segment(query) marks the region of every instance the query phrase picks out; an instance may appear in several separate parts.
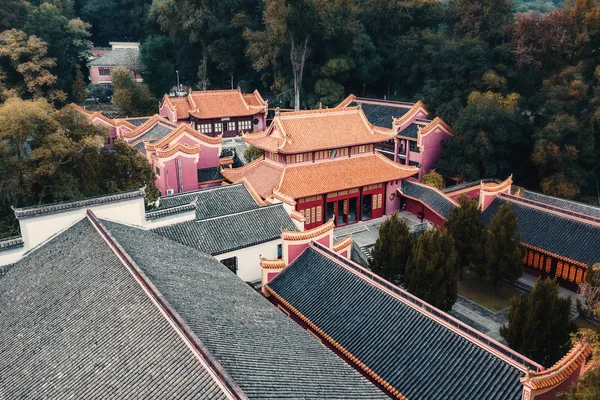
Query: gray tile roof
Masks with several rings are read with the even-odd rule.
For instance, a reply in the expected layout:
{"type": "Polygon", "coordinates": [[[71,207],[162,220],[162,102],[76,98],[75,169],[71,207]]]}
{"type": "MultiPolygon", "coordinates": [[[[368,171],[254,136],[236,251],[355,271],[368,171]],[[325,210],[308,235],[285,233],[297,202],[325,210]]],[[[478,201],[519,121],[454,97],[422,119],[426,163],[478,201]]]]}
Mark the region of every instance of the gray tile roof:
{"type": "Polygon", "coordinates": [[[391,129],[393,122],[392,118],[398,118],[405,114],[409,111],[413,103],[408,103],[388,101],[375,99],[357,98],[356,101],[350,103],[348,106],[353,107],[360,103],[363,111],[369,122],[377,126],[391,129]],[[366,103],[361,101],[377,101],[379,104],[366,103]],[[396,105],[402,105],[406,107],[399,107],[396,105]]]}
{"type": "Polygon", "coordinates": [[[137,190],[87,198],[78,200],[68,201],[23,208],[15,208],[14,211],[17,218],[22,219],[34,216],[57,213],[74,209],[82,208],[123,201],[136,198],[145,197],[145,189],[143,188],[137,190]]]}
{"type": "Polygon", "coordinates": [[[222,186],[178,194],[160,197],[160,206],[158,210],[191,203],[196,201],[196,216],[197,220],[211,218],[259,208],[259,206],[242,183],[222,186]]]}
{"type": "Polygon", "coordinates": [[[198,180],[199,183],[204,182],[219,180],[223,180],[224,179],[220,172],[220,169],[217,165],[216,167],[202,168],[197,170],[197,174],[198,180]]]}
{"type": "Polygon", "coordinates": [[[145,144],[144,142],[139,142],[132,146],[133,147],[138,150],[141,154],[146,155],[146,151],[145,144]]]}
{"type": "Polygon", "coordinates": [[[152,128],[136,139],[136,141],[139,140],[154,142],[159,140],[163,138],[172,132],[177,127],[163,125],[157,122],[152,128]]]}
{"type": "Polygon", "coordinates": [[[149,278],[167,300],[250,399],[343,399],[350,400],[387,398],[379,390],[343,361],[213,258],[153,233],[104,221],[106,227],[149,278]]]}
{"type": "Polygon", "coordinates": [[[401,131],[397,135],[408,137],[413,139],[417,139],[418,135],[419,124],[411,123],[401,131]]]}
{"type": "Polygon", "coordinates": [[[495,179],[491,179],[487,178],[489,179],[475,180],[477,181],[466,182],[441,189],[442,193],[451,193],[460,190],[480,185],[480,183],[489,183],[493,182],[500,183],[500,181],[495,179]]]}
{"type": "Polygon", "coordinates": [[[221,389],[87,219],[84,219],[30,254],[12,267],[0,281],[0,398],[7,399],[109,399],[162,399],[169,398],[226,399],[221,389]]]}
{"type": "Polygon", "coordinates": [[[281,230],[297,231],[298,230],[282,204],[278,204],[232,214],[201,220],[184,222],[154,229],[152,231],[158,234],[211,255],[217,255],[263,243],[280,238],[281,230]]]}
{"type": "MultiPolygon", "coordinates": [[[[600,262],[600,224],[589,222],[585,222],[571,218],[567,215],[562,215],[515,200],[511,202],[512,210],[516,213],[519,224],[519,230],[522,236],[522,242],[582,263],[589,264],[600,262]]],[[[494,200],[482,214],[482,219],[487,226],[493,216],[497,213],[500,206],[510,201],[506,197],[500,196],[494,200]]]]}
{"type": "Polygon", "coordinates": [[[156,219],[168,216],[196,210],[196,203],[190,203],[188,204],[184,204],[171,207],[167,208],[161,208],[156,210],[150,211],[145,214],[145,218],[148,220],[156,219]]]}
{"type": "Polygon", "coordinates": [[[87,66],[123,66],[134,65],[138,63],[139,57],[139,49],[122,49],[118,48],[112,50],[89,62],[87,66]]]}
{"type": "Polygon", "coordinates": [[[8,265],[4,265],[0,266],[0,278],[1,278],[8,273],[8,271],[12,268],[14,264],[6,264],[8,265]]]}
{"type": "Polygon", "coordinates": [[[445,218],[447,218],[451,212],[456,206],[451,200],[433,188],[426,185],[415,183],[409,180],[403,180],[402,182],[401,189],[402,193],[421,202],[426,206],[439,214],[445,218]]]}
{"type": "Polygon", "coordinates": [[[149,117],[139,117],[135,118],[129,118],[125,120],[135,126],[140,126],[142,125],[149,120],[149,117]]]}
{"type": "Polygon", "coordinates": [[[600,218],[600,206],[596,206],[578,202],[554,197],[531,191],[522,191],[522,197],[535,201],[578,213],[598,218],[600,218]]]}
{"type": "Polygon", "coordinates": [[[16,236],[14,237],[8,238],[0,240],[0,252],[7,250],[11,250],[16,248],[23,247],[24,243],[24,242],[21,236],[16,236]]]}
{"type": "MultiPolygon", "coordinates": [[[[519,378],[523,376],[525,367],[518,368],[513,364],[505,361],[475,342],[449,328],[421,310],[422,305],[414,300],[406,293],[397,288],[405,296],[394,296],[376,286],[360,268],[347,268],[318,251],[309,247],[300,257],[269,283],[269,287],[329,336],[409,399],[489,399],[520,400],[523,388],[519,378]]],[[[438,310],[433,309],[441,319],[450,317],[438,310]]]]}

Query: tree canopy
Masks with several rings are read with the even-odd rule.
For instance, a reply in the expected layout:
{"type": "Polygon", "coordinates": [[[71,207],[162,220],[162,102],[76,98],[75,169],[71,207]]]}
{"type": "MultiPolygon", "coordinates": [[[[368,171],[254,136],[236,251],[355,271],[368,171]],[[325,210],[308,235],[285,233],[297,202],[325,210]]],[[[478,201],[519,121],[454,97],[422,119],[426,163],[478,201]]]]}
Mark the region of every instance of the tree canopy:
{"type": "Polygon", "coordinates": [[[371,251],[372,259],[370,263],[371,270],[385,279],[391,282],[403,281],[404,279],[406,264],[410,254],[412,246],[411,236],[409,232],[408,226],[404,220],[395,213],[380,226],[378,239],[371,251]]]}

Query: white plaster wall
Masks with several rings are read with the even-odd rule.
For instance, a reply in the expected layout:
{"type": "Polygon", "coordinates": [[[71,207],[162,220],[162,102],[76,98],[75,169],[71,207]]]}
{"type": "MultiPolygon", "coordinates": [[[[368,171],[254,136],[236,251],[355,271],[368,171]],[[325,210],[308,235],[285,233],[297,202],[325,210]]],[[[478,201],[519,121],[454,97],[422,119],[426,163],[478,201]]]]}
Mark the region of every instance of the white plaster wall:
{"type": "Polygon", "coordinates": [[[247,282],[251,282],[261,280],[262,276],[262,273],[260,265],[260,257],[271,259],[277,259],[277,245],[282,243],[281,238],[268,242],[215,256],[218,261],[236,256],[238,263],[238,269],[237,274],[239,278],[247,282]]]}
{"type": "Polygon", "coordinates": [[[24,218],[19,220],[22,237],[25,244],[23,249],[26,251],[33,248],[59,232],[85,217],[87,210],[91,209],[98,218],[103,219],[108,219],[113,221],[131,225],[143,226],[145,221],[144,198],[140,197],[135,199],[101,205],[91,206],[69,210],[62,212],[24,218]]]}
{"type": "Polygon", "coordinates": [[[23,256],[25,252],[25,251],[24,247],[20,247],[18,248],[4,251],[0,252],[0,266],[11,264],[20,260],[23,256]]]}

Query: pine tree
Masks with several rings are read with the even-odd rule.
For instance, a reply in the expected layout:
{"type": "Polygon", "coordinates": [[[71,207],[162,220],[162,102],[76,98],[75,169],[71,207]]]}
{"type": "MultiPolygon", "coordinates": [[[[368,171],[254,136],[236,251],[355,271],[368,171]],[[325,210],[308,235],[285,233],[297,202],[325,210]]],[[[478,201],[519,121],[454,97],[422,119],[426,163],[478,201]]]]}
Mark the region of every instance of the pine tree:
{"type": "Polygon", "coordinates": [[[455,274],[458,258],[453,238],[440,230],[434,229],[421,235],[416,242],[406,267],[405,282],[408,291],[434,306],[446,311],[451,309],[457,298],[457,285],[455,274]]]}
{"type": "Polygon", "coordinates": [[[370,264],[371,270],[388,281],[394,282],[398,280],[403,281],[406,264],[410,254],[412,243],[408,226],[404,220],[399,218],[396,212],[383,223],[379,229],[379,236],[371,252],[372,260],[370,264]]]}
{"type": "Polygon", "coordinates": [[[79,68],[76,68],[75,80],[73,84],[73,97],[77,102],[81,102],[87,99],[88,95],[87,88],[84,79],[83,74],[79,68]]]}
{"type": "Polygon", "coordinates": [[[556,280],[546,279],[538,279],[526,301],[524,296],[514,297],[511,302],[511,307],[508,318],[508,326],[504,326],[500,329],[500,333],[507,341],[512,348],[546,366],[550,366],[560,359],[566,352],[570,346],[570,334],[573,330],[573,326],[569,319],[571,302],[570,298],[560,298],[559,293],[559,286],[556,280]]]}
{"type": "Polygon", "coordinates": [[[476,200],[469,199],[465,196],[461,196],[458,200],[461,207],[454,208],[450,213],[448,218],[445,223],[446,232],[454,238],[455,246],[459,259],[458,264],[460,280],[463,278],[463,270],[465,266],[474,266],[480,263],[485,227],[480,217],[481,211],[476,200]]]}
{"type": "Polygon", "coordinates": [[[485,233],[484,254],[485,260],[478,269],[479,275],[492,284],[495,292],[498,283],[501,278],[513,282],[520,278],[523,272],[522,260],[525,255],[525,251],[521,244],[521,235],[518,231],[518,222],[516,214],[512,211],[510,203],[501,205],[496,215],[492,217],[491,222],[485,233]]]}

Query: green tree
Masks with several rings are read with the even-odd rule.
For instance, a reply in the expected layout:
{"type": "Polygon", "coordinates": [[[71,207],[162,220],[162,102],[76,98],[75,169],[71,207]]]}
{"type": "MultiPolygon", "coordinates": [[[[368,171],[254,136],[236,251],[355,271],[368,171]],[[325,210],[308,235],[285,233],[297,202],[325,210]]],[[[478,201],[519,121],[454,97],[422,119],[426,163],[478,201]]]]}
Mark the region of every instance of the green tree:
{"type": "Polygon", "coordinates": [[[521,235],[519,231],[517,216],[511,207],[511,203],[506,203],[499,207],[497,214],[492,217],[490,224],[485,233],[484,251],[483,252],[485,258],[478,270],[480,276],[492,284],[495,292],[499,280],[503,279],[513,282],[520,278],[523,272],[523,266],[522,261],[525,254],[525,250],[521,245],[521,235]]]}
{"type": "Polygon", "coordinates": [[[34,35],[47,43],[47,56],[56,60],[56,65],[50,69],[57,78],[56,84],[63,92],[71,94],[76,72],[87,60],[91,46],[89,39],[88,25],[80,19],[68,19],[55,4],[45,2],[31,9],[24,30],[30,35],[34,35]]]}
{"type": "Polygon", "coordinates": [[[573,330],[573,326],[569,319],[571,302],[570,298],[561,298],[559,294],[559,285],[556,280],[544,279],[538,279],[527,299],[522,295],[515,297],[511,300],[511,307],[508,318],[508,325],[503,326],[500,330],[501,335],[505,338],[511,347],[521,353],[546,366],[550,366],[560,359],[566,353],[570,346],[570,335],[573,330]]]}
{"type": "Polygon", "coordinates": [[[461,110],[458,119],[454,125],[454,136],[444,148],[437,168],[444,176],[459,176],[464,173],[467,180],[474,180],[487,177],[507,176],[517,169],[522,170],[523,159],[527,159],[529,154],[526,138],[523,133],[523,118],[518,108],[519,95],[514,93],[507,96],[490,92],[485,93],[473,92],[469,97],[467,106],[461,110]]]}
{"type": "Polygon", "coordinates": [[[73,84],[73,98],[78,102],[82,102],[88,98],[88,94],[87,87],[84,80],[83,74],[79,68],[75,71],[75,80],[73,84]]]}
{"type": "Polygon", "coordinates": [[[250,145],[244,152],[244,157],[247,162],[250,162],[262,156],[263,156],[264,152],[263,150],[256,147],[252,145],[250,145]]]}
{"type": "Polygon", "coordinates": [[[480,39],[486,41],[492,45],[498,45],[504,40],[506,33],[506,26],[510,25],[513,18],[513,0],[502,0],[483,2],[476,0],[448,0],[448,21],[452,32],[456,35],[480,39]]]}
{"type": "Polygon", "coordinates": [[[174,56],[172,47],[173,43],[167,36],[159,35],[154,35],[146,39],[142,44],[140,50],[140,60],[143,66],[142,73],[144,80],[148,85],[153,95],[160,99],[175,83],[175,67],[173,63],[174,56]]]}
{"type": "Polygon", "coordinates": [[[119,40],[137,41],[143,38],[149,28],[149,22],[148,15],[152,0],[82,0],[77,2],[81,8],[80,13],[83,20],[91,24],[92,39],[97,45],[108,46],[110,41],[119,40]]]}
{"type": "Polygon", "coordinates": [[[437,228],[424,233],[417,239],[406,267],[405,284],[408,291],[432,305],[445,311],[450,311],[457,298],[457,285],[455,272],[457,268],[458,256],[454,247],[454,239],[437,228]]]}
{"type": "Polygon", "coordinates": [[[13,29],[0,33],[0,81],[6,89],[4,97],[16,95],[26,98],[36,98],[44,97],[50,101],[64,101],[66,97],[65,93],[57,88],[57,77],[50,71],[56,64],[56,59],[47,57],[47,44],[35,36],[29,36],[24,32],[13,29]]]}
{"type": "Polygon", "coordinates": [[[440,189],[442,188],[444,181],[444,179],[441,174],[438,173],[434,170],[423,176],[423,183],[430,186],[440,189]]]}
{"type": "Polygon", "coordinates": [[[7,30],[14,29],[21,29],[24,21],[25,21],[28,10],[28,2],[25,0],[6,0],[0,8],[0,32],[7,30]]]}
{"type": "Polygon", "coordinates": [[[111,78],[114,90],[113,101],[119,107],[130,116],[140,116],[155,114],[158,106],[158,101],[150,92],[148,85],[134,82],[128,69],[124,67],[118,67],[112,69],[111,78]]]}
{"type": "Polygon", "coordinates": [[[370,263],[370,267],[372,271],[390,282],[404,281],[406,264],[411,252],[412,241],[408,226],[404,220],[400,218],[396,212],[380,226],[378,238],[371,252],[372,259],[370,263]]]}
{"type": "Polygon", "coordinates": [[[463,279],[463,270],[465,266],[470,267],[477,265],[482,261],[483,239],[485,236],[485,227],[481,219],[481,210],[476,200],[470,199],[463,195],[459,197],[458,201],[460,206],[453,209],[450,213],[445,223],[446,232],[454,238],[456,251],[458,256],[459,278],[463,279]]]}
{"type": "Polygon", "coordinates": [[[572,386],[570,392],[560,396],[560,399],[565,400],[595,400],[600,398],[600,369],[597,365],[584,375],[580,377],[578,381],[572,386]]]}
{"type": "Polygon", "coordinates": [[[145,185],[146,189],[146,202],[148,203],[156,201],[160,194],[154,184],[156,176],[149,164],[147,159],[143,156],[134,148],[130,146],[124,141],[119,139],[114,142],[114,152],[106,152],[102,153],[101,161],[103,166],[103,179],[107,182],[108,190],[112,192],[135,190],[145,185]]]}

